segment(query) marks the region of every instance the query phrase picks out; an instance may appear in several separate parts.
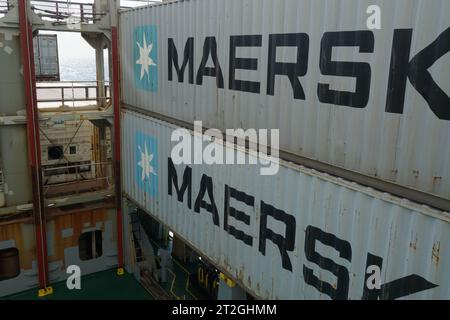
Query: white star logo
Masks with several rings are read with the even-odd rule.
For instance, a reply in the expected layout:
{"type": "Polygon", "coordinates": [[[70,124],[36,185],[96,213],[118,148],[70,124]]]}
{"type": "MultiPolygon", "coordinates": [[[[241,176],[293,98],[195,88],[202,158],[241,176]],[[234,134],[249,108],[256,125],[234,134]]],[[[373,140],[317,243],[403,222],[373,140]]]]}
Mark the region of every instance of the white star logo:
{"type": "Polygon", "coordinates": [[[142,170],[141,180],[144,181],[149,178],[152,174],[156,176],[158,176],[157,175],[151,163],[153,161],[154,155],[149,153],[147,149],[147,145],[145,143],[144,151],[142,151],[140,147],[138,147],[141,155],[141,159],[138,165],[142,170]]]}
{"type": "Polygon", "coordinates": [[[149,67],[152,66],[156,66],[156,64],[150,56],[151,51],[152,53],[153,47],[153,43],[150,43],[147,47],[147,41],[144,33],[143,38],[143,45],[142,47],[138,41],[137,44],[138,48],[139,46],[139,58],[136,62],[137,65],[141,65],[141,71],[140,80],[142,80],[144,76],[145,72],[148,76],[150,76],[149,71],[149,67]]]}

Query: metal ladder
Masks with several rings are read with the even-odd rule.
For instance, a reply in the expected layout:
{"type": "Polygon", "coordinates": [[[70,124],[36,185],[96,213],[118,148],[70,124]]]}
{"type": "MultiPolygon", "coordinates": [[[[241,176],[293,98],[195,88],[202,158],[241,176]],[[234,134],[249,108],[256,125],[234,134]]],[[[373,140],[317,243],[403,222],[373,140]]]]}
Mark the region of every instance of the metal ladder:
{"type": "Polygon", "coordinates": [[[140,243],[141,239],[142,241],[141,232],[141,223],[139,217],[138,211],[136,210],[135,210],[130,212],[130,221],[132,229],[133,240],[136,258],[136,262],[141,262],[144,260],[140,243]]]}

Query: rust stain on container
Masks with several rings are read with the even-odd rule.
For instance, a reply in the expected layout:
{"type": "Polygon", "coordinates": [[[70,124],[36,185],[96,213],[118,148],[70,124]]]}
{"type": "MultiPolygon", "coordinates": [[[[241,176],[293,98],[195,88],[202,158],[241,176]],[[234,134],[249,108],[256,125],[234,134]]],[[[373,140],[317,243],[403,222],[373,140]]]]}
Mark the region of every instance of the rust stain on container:
{"type": "Polygon", "coordinates": [[[237,279],[243,281],[244,277],[244,268],[243,266],[241,270],[240,268],[237,278],[237,279]]]}
{"type": "MultiPolygon", "coordinates": [[[[280,129],[280,150],[333,166],[333,171],[340,167],[357,174],[362,181],[366,176],[375,177],[394,187],[391,183],[427,193],[446,199],[450,198],[450,153],[440,151],[448,149],[450,130],[446,101],[439,110],[433,107],[433,86],[420,89],[422,94],[409,84],[405,89],[393,87],[392,77],[403,72],[399,58],[406,52],[411,61],[432,44],[444,47],[450,24],[446,12],[450,12],[450,0],[398,0],[394,1],[372,0],[277,0],[228,0],[192,0],[172,2],[120,12],[122,80],[123,102],[127,105],[190,123],[195,119],[208,123],[208,127],[224,130],[230,128],[280,129]],[[136,65],[134,29],[145,24],[158,27],[159,80],[161,84],[158,93],[140,89],[135,85],[134,69],[136,65]],[[367,75],[369,86],[348,102],[325,98],[316,89],[325,85],[335,89],[336,98],[341,93],[355,95],[349,76],[343,77],[326,75],[316,66],[329,60],[355,64],[362,60],[373,71],[367,75]],[[308,38],[308,45],[298,47],[305,56],[303,73],[295,86],[284,76],[278,75],[271,80],[270,67],[276,63],[295,63],[289,48],[269,43],[270,36],[301,34],[308,38]],[[207,39],[215,39],[214,61],[222,76],[222,85],[211,76],[200,83],[188,82],[186,77],[204,76],[200,70],[203,47],[208,44],[207,39]],[[330,36],[355,37],[362,32],[372,49],[363,53],[352,50],[337,50],[336,57],[327,58],[323,50],[333,47],[330,36]],[[367,30],[365,16],[368,5],[378,5],[383,13],[383,29],[374,31],[367,30]],[[244,71],[247,77],[232,71],[237,57],[253,58],[254,68],[244,71]],[[239,54],[233,54],[237,47],[231,45],[230,37],[250,35],[254,41],[250,46],[239,45],[239,54]],[[190,62],[193,70],[172,68],[171,57],[190,62]],[[184,50],[188,40],[192,38],[192,54],[184,50]],[[443,176],[439,185],[433,185],[433,176],[443,176]],[[169,54],[169,43],[174,43],[176,54],[169,54]],[[351,104],[363,97],[364,102],[357,108],[351,104]],[[252,81],[243,86],[242,80],[251,76],[252,81]],[[275,55],[266,54],[274,49],[275,55]],[[435,156],[430,162],[430,154],[435,156]]],[[[435,88],[448,89],[448,66],[443,50],[432,50],[424,59],[430,68],[426,72],[434,80],[435,88]]],[[[203,58],[211,58],[206,50],[203,58]]],[[[411,79],[402,79],[409,83],[411,79]]]]}
{"type": "Polygon", "coordinates": [[[416,233],[411,233],[410,248],[414,250],[417,250],[418,236],[418,234],[416,233]]]}
{"type": "MultiPolygon", "coordinates": [[[[150,199],[139,183],[140,172],[135,168],[138,158],[135,151],[142,147],[137,135],[145,135],[156,140],[157,154],[154,159],[154,165],[158,164],[158,177],[160,185],[167,191],[168,172],[166,168],[172,152],[171,135],[178,127],[134,112],[124,111],[123,116],[124,164],[124,194],[148,213],[172,227],[174,231],[189,242],[193,248],[223,271],[235,276],[235,280],[250,279],[245,285],[249,291],[264,299],[303,297],[307,299],[325,299],[331,293],[324,293],[308,283],[301,276],[306,268],[331,288],[336,287],[336,279],[331,280],[326,276],[324,268],[309,261],[308,254],[315,253],[337,265],[343,265],[350,276],[348,282],[349,291],[341,298],[361,299],[367,261],[365,257],[376,256],[379,261],[389,261],[390,268],[384,262],[383,269],[386,279],[410,279],[413,275],[437,286],[430,290],[423,290],[413,298],[432,299],[448,297],[448,273],[440,268],[426,268],[430,263],[428,250],[434,246],[433,259],[437,263],[441,247],[436,242],[446,243],[450,225],[450,218],[447,212],[443,212],[304,167],[282,161],[276,177],[263,177],[259,173],[260,166],[242,165],[236,166],[180,165],[175,167],[176,179],[180,180],[187,168],[191,168],[191,179],[184,178],[184,183],[191,184],[194,191],[205,174],[212,180],[213,194],[208,200],[221,209],[228,200],[222,191],[227,185],[255,198],[255,204],[246,206],[245,213],[250,219],[245,232],[255,240],[252,245],[244,245],[241,240],[229,234],[223,226],[226,210],[217,209],[217,225],[206,209],[199,215],[191,208],[187,195],[181,200],[174,194],[159,192],[155,199],[150,199]],[[271,235],[262,235],[260,231],[265,228],[281,234],[282,239],[291,238],[291,247],[283,253],[271,235]],[[275,221],[266,217],[280,211],[285,220],[275,221]],[[339,260],[335,261],[336,257],[333,248],[339,252],[339,260]],[[259,243],[267,244],[263,253],[259,243]],[[398,275],[397,270],[405,271],[398,275]]],[[[405,298],[413,295],[403,285],[405,298]]],[[[204,195],[194,193],[191,200],[204,195]]]]}
{"type": "Polygon", "coordinates": [[[432,255],[432,260],[437,264],[439,263],[440,257],[439,258],[440,250],[440,242],[438,241],[433,244],[432,255]]]}

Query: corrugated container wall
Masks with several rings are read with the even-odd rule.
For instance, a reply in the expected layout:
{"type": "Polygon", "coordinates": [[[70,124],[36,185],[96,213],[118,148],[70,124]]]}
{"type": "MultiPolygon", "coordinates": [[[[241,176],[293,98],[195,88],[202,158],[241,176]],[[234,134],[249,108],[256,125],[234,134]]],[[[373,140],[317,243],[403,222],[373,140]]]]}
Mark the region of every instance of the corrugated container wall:
{"type": "Polygon", "coordinates": [[[450,0],[397,0],[393,1],[367,0],[189,0],[138,9],[121,14],[121,59],[123,74],[123,99],[125,104],[186,121],[203,120],[205,127],[224,129],[231,128],[280,128],[280,148],[287,152],[404,186],[446,199],[450,198],[450,60],[450,21],[447,14],[450,10],[450,0]],[[368,25],[376,27],[377,9],[370,5],[377,5],[380,9],[380,29],[369,30],[368,25]],[[146,53],[152,59],[141,62],[140,56],[146,53]],[[143,48],[145,34],[147,47],[143,48]]]}
{"type": "MultiPolygon", "coordinates": [[[[233,277],[246,289],[259,297],[271,299],[374,299],[450,299],[450,237],[449,213],[438,211],[306,168],[283,162],[275,176],[261,176],[262,165],[228,165],[177,165],[172,155],[172,149],[178,142],[171,143],[171,135],[177,127],[127,110],[122,116],[123,126],[123,185],[126,196],[143,209],[164,223],[191,246],[208,258],[222,271],[233,277]],[[372,286],[381,284],[380,291],[372,286]]],[[[185,140],[195,142],[189,131],[185,140]]],[[[203,151],[208,144],[203,142],[203,151]]]]}

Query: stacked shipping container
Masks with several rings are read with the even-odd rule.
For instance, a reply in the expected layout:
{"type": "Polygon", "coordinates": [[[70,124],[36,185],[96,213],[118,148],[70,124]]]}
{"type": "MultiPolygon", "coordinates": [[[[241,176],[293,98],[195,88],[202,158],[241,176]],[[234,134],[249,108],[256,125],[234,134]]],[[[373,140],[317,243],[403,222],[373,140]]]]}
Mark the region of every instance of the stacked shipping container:
{"type": "Polygon", "coordinates": [[[255,295],[271,299],[316,299],[329,297],[339,299],[383,298],[448,299],[449,278],[447,271],[450,267],[449,250],[450,220],[448,214],[303,167],[283,162],[276,176],[260,176],[261,165],[174,165],[171,153],[175,143],[171,142],[171,134],[178,127],[132,112],[124,112],[123,119],[124,191],[127,197],[163,223],[255,295]],[[366,269],[372,265],[380,266],[381,280],[386,289],[372,296],[364,290],[366,283],[366,269]]]}
{"type": "MultiPolygon", "coordinates": [[[[123,73],[123,103],[126,108],[188,126],[195,120],[202,120],[205,126],[223,130],[239,128],[279,129],[282,157],[336,173],[377,187],[383,190],[411,190],[411,198],[448,211],[450,194],[450,107],[448,74],[450,42],[450,24],[442,13],[450,10],[449,1],[400,0],[393,2],[349,0],[344,1],[188,0],[133,10],[121,14],[121,61],[123,73]],[[368,30],[366,9],[375,3],[381,10],[381,30],[368,30]]],[[[260,177],[258,167],[192,165],[192,199],[204,200],[199,188],[203,175],[211,178],[218,209],[216,221],[204,208],[191,209],[185,198],[168,193],[174,177],[169,175],[170,133],[175,127],[129,111],[123,114],[125,192],[129,198],[165,223],[250,291],[263,298],[374,298],[374,294],[364,291],[367,266],[378,265],[382,272],[382,298],[432,298],[449,299],[449,279],[444,272],[449,266],[449,214],[302,167],[284,162],[279,173],[272,177],[260,177]],[[228,211],[223,209],[229,199],[224,192],[228,186],[253,197],[254,205],[246,210],[251,220],[245,230],[252,240],[251,246],[245,244],[222,223],[228,211]],[[149,149],[156,148],[156,180],[142,180],[142,151],[146,144],[149,149]],[[268,239],[287,236],[295,234],[287,248],[268,239]],[[278,209],[287,220],[275,218],[266,225],[261,222],[278,209]],[[321,266],[321,257],[330,257],[333,268],[321,266]],[[407,293],[415,280],[419,291],[407,293]],[[294,230],[288,228],[286,221],[296,221],[294,230]],[[270,237],[262,231],[275,227],[270,237]]],[[[175,166],[180,185],[186,167],[175,166]]]]}

